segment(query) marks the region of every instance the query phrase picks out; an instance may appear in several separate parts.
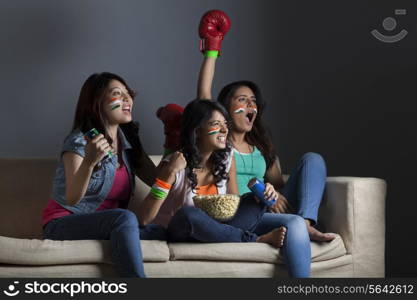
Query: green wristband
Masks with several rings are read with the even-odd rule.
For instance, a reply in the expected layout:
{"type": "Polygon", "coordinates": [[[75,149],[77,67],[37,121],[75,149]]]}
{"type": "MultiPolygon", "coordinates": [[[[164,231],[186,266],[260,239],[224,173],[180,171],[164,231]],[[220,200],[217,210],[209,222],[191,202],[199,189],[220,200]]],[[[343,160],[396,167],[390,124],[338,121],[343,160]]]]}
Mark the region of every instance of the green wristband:
{"type": "Polygon", "coordinates": [[[208,50],[204,52],[204,57],[208,58],[209,57],[217,58],[219,55],[219,51],[215,50],[208,50]]]}
{"type": "Polygon", "coordinates": [[[154,188],[151,188],[151,193],[153,197],[157,199],[162,200],[166,198],[167,194],[161,191],[154,188]]]}
{"type": "Polygon", "coordinates": [[[151,193],[154,195],[159,196],[163,196],[167,195],[166,193],[153,187],[151,189],[151,193]]]}

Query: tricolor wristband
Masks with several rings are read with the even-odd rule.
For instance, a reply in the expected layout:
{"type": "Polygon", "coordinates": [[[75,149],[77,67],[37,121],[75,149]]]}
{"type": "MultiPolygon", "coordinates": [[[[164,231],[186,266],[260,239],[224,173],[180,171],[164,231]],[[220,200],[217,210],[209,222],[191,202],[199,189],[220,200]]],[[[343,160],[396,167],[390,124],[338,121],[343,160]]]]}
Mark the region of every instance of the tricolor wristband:
{"type": "Polygon", "coordinates": [[[153,186],[151,189],[151,193],[153,197],[154,198],[158,200],[164,200],[167,196],[169,194],[158,189],[153,186]]]}
{"type": "Polygon", "coordinates": [[[155,182],[151,189],[151,194],[155,199],[159,200],[163,200],[167,197],[172,186],[172,185],[158,178],[156,178],[155,182]]]}
{"type": "Polygon", "coordinates": [[[206,50],[204,53],[204,57],[208,58],[210,57],[217,58],[219,55],[219,51],[215,50],[206,50]]]}

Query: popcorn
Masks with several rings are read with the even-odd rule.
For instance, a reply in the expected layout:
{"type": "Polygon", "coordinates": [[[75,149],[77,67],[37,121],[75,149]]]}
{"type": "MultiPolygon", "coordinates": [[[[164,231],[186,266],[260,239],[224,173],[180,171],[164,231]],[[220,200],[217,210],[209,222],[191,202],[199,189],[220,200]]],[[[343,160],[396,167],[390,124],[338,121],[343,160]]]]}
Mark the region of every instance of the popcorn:
{"type": "Polygon", "coordinates": [[[227,221],[231,219],[235,214],[238,208],[240,201],[240,196],[232,194],[226,194],[222,195],[197,195],[193,197],[194,202],[195,206],[199,208],[205,212],[211,217],[219,221],[227,221]]]}

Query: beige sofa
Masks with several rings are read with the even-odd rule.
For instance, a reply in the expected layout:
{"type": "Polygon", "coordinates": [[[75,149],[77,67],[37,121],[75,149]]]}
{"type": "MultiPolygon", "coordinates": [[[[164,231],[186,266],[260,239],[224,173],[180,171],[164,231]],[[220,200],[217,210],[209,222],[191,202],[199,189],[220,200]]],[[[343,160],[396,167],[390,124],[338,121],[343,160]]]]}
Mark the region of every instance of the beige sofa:
{"type": "MultiPolygon", "coordinates": [[[[110,260],[110,246],[108,241],[97,240],[63,241],[41,240],[41,212],[47,202],[56,163],[55,158],[1,158],[0,163],[0,277],[114,277],[119,276],[110,260]]],[[[312,251],[311,267],[313,277],[384,277],[385,215],[385,203],[386,185],[383,180],[374,178],[329,177],[319,216],[319,222],[325,231],[337,233],[337,238],[329,243],[311,243],[312,251]]],[[[280,251],[266,244],[252,243],[227,243],[211,244],[189,243],[167,243],[163,241],[142,241],[145,271],[149,277],[288,277],[280,251]]],[[[138,201],[143,198],[149,188],[138,180],[135,196],[129,208],[136,212],[138,201]]],[[[160,156],[151,156],[155,162],[159,162],[160,156]]]]}

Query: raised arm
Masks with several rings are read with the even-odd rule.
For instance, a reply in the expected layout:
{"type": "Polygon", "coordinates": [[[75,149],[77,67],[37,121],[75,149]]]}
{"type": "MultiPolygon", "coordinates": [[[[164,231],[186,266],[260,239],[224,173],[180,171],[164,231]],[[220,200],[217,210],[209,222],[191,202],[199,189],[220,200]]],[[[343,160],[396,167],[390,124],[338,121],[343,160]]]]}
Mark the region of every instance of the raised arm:
{"type": "MultiPolygon", "coordinates": [[[[212,99],[212,95],[211,91],[215,68],[216,58],[220,55],[221,43],[225,35],[230,28],[230,19],[224,12],[217,10],[211,10],[204,14],[201,19],[199,27],[200,43],[200,49],[204,56],[204,60],[201,66],[197,86],[197,97],[201,99],[212,99]]],[[[176,104],[171,103],[158,109],[156,115],[164,124],[165,143],[164,144],[164,156],[181,149],[180,140],[180,121],[184,108],[176,104]]]]}
{"type": "Polygon", "coordinates": [[[222,11],[218,10],[212,10],[205,13],[202,17],[199,25],[200,47],[201,52],[204,54],[204,60],[201,66],[198,80],[197,97],[201,99],[212,99],[212,84],[215,70],[216,58],[220,55],[221,43],[231,26],[230,18],[222,11]]]}
{"type": "Polygon", "coordinates": [[[201,66],[198,81],[197,94],[197,98],[202,99],[212,99],[212,84],[214,76],[215,71],[216,57],[205,57],[201,66]]]}

